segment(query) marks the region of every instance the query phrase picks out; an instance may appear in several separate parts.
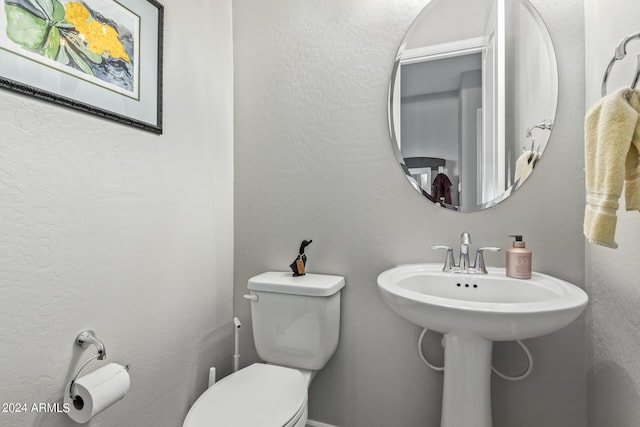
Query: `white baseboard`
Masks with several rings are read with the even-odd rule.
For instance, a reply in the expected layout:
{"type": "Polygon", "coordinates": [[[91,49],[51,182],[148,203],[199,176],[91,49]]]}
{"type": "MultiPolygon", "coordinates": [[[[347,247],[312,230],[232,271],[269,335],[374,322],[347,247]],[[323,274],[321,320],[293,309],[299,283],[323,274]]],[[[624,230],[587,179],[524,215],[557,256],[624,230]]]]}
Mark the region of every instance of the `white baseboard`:
{"type": "Polygon", "coordinates": [[[307,420],[306,426],[309,427],[338,427],[333,425],[311,420],[307,420]]]}

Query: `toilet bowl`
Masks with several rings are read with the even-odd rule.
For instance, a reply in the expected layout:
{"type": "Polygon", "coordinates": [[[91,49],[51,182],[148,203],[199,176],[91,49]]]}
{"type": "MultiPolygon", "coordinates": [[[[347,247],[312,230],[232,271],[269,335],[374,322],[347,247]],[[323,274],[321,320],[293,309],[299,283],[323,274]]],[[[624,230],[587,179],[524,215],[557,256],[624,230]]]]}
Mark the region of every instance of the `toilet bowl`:
{"type": "Polygon", "coordinates": [[[249,279],[248,287],[252,294],[244,296],[250,300],[254,341],[258,355],[267,363],[255,363],[220,380],[202,394],[191,408],[182,427],[304,427],[307,421],[307,404],[308,388],[316,372],[324,367],[336,350],[339,336],[340,302],[340,292],[346,281],[340,276],[313,274],[292,278],[291,273],[267,272],[249,279]]]}
{"type": "Polygon", "coordinates": [[[304,427],[307,420],[307,381],[302,373],[295,369],[259,363],[255,363],[232,374],[219,381],[202,394],[191,408],[182,427],[304,427]]]}

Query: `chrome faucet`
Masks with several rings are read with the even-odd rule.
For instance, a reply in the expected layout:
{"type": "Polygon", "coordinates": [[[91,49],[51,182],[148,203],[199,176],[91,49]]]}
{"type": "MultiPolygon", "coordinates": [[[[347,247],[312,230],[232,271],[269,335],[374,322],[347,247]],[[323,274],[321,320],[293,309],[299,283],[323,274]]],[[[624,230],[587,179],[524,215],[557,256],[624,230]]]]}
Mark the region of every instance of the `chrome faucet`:
{"type": "Polygon", "coordinates": [[[459,261],[458,265],[460,270],[468,270],[470,266],[469,259],[469,248],[471,244],[471,237],[469,233],[465,231],[461,234],[460,239],[460,254],[459,261]]]}
{"type": "Polygon", "coordinates": [[[474,264],[470,265],[470,255],[471,237],[469,233],[465,231],[460,235],[460,251],[459,262],[456,266],[453,255],[453,250],[450,246],[435,245],[430,247],[433,249],[443,249],[447,250],[443,271],[448,272],[471,274],[487,274],[486,266],[485,264],[483,255],[485,251],[491,251],[496,252],[501,250],[501,248],[495,247],[482,247],[477,250],[474,264]]]}

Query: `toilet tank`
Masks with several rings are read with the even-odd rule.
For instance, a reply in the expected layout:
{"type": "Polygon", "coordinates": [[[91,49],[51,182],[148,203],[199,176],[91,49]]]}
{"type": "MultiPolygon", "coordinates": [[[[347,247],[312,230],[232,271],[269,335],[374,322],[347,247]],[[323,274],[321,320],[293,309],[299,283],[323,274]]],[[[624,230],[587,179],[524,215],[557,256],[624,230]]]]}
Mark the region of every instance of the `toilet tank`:
{"type": "Polygon", "coordinates": [[[253,333],[256,349],[260,358],[267,362],[290,367],[313,370],[321,370],[334,353],[339,339],[340,311],[340,291],[345,283],[344,277],[338,276],[308,273],[303,276],[293,277],[291,272],[267,272],[249,279],[248,288],[252,293],[251,308],[253,333]]]}

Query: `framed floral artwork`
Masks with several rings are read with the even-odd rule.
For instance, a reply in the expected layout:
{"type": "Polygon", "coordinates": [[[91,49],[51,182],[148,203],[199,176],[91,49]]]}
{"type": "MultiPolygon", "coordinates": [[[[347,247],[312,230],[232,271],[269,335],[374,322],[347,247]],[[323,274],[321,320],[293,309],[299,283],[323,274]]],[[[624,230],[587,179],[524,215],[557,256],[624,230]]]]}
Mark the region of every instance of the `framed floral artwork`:
{"type": "Polygon", "coordinates": [[[162,130],[162,75],[163,5],[153,0],[2,0],[4,4],[0,11],[0,87],[15,91],[160,134],[162,130]]]}

